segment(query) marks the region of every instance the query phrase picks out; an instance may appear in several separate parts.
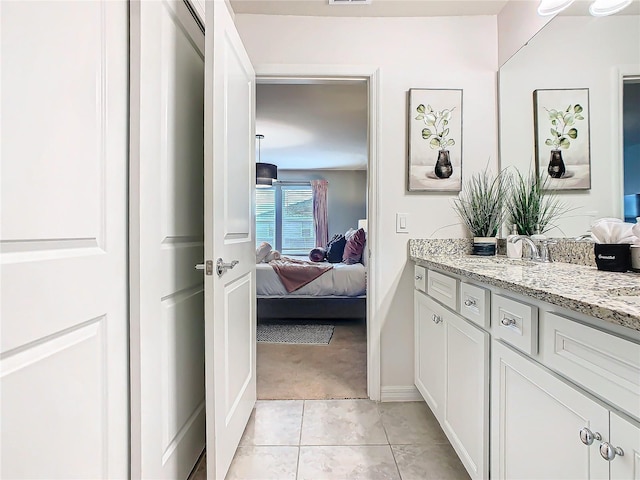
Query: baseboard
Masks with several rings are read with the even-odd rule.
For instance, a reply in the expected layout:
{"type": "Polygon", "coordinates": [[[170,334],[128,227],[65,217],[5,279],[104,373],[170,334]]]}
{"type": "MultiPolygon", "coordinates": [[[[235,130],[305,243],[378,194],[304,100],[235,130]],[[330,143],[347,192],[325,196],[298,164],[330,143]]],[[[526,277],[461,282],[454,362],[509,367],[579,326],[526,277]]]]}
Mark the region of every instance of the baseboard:
{"type": "Polygon", "coordinates": [[[409,385],[407,386],[383,386],[381,389],[381,402],[396,402],[419,401],[423,401],[422,396],[414,385],[409,385]]]}

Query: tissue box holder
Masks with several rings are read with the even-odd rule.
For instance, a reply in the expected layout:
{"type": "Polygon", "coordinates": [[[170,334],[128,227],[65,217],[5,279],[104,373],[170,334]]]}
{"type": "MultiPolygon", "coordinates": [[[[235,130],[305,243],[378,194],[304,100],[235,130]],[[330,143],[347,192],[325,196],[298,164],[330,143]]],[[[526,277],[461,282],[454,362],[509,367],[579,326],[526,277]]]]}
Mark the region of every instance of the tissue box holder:
{"type": "Polygon", "coordinates": [[[598,269],[603,271],[624,272],[630,269],[631,265],[630,252],[630,244],[595,244],[594,246],[595,261],[598,269]]]}

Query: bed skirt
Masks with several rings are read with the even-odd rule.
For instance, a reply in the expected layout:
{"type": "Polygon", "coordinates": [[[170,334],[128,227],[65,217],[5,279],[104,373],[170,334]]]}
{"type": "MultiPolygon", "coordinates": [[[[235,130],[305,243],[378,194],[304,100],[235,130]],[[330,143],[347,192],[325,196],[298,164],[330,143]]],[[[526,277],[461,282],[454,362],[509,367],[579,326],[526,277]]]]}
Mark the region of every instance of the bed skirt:
{"type": "Polygon", "coordinates": [[[353,319],[366,318],[366,295],[354,297],[257,297],[257,319],[353,319]]]}

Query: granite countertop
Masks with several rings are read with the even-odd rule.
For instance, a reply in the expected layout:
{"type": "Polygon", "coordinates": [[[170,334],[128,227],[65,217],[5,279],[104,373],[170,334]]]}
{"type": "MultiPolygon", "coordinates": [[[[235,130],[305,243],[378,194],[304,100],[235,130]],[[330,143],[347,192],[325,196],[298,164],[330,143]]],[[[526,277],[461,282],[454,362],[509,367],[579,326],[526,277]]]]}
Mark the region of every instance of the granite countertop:
{"type": "Polygon", "coordinates": [[[591,266],[557,262],[544,264],[523,260],[513,260],[502,256],[486,257],[469,255],[451,248],[446,255],[432,253],[427,250],[411,247],[409,257],[418,264],[451,273],[528,296],[640,332],[640,274],[631,272],[624,273],[606,272],[591,266]]]}

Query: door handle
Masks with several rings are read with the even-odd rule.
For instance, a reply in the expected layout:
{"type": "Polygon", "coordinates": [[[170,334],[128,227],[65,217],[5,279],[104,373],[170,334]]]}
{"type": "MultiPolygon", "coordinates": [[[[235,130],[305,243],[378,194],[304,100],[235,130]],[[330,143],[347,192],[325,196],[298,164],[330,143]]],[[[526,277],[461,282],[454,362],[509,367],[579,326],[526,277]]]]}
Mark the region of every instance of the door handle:
{"type": "Polygon", "coordinates": [[[234,268],[239,262],[238,260],[233,260],[232,262],[228,263],[224,263],[223,259],[222,258],[218,258],[216,262],[216,270],[219,277],[221,277],[226,271],[234,268]]]}

